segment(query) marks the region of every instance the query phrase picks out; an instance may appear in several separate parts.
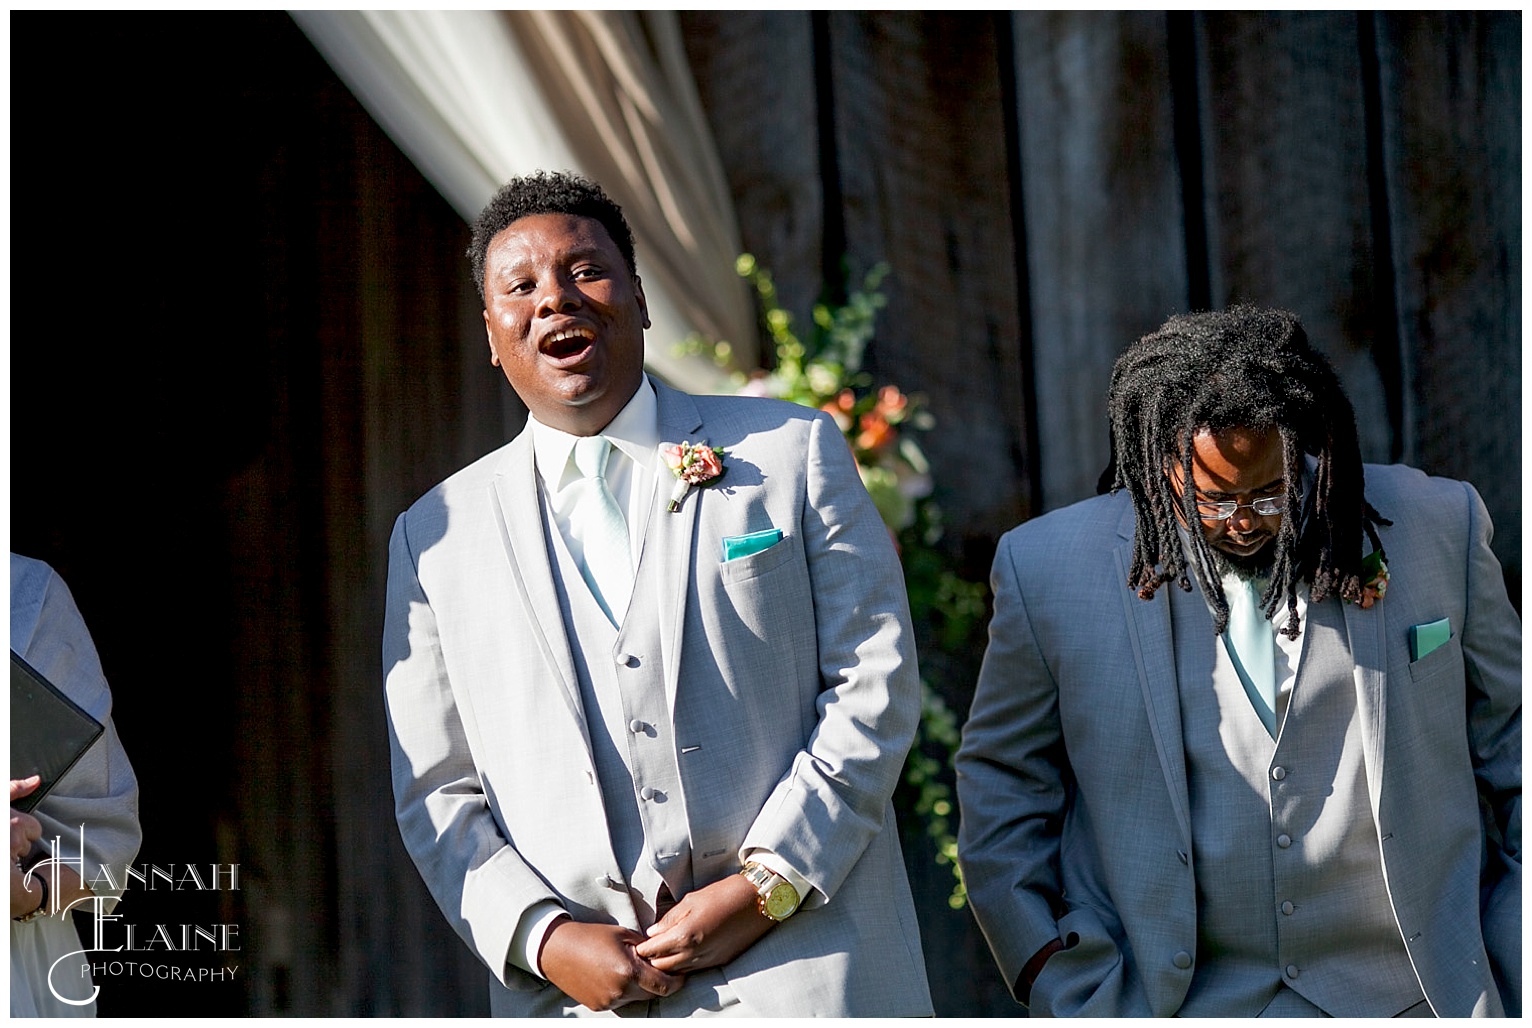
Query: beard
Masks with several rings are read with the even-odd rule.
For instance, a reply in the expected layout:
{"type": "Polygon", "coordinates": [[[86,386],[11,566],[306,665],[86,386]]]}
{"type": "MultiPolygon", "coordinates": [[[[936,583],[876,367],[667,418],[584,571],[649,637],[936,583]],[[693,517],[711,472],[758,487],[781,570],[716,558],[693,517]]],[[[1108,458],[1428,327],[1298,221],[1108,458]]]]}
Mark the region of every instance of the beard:
{"type": "Polygon", "coordinates": [[[1275,563],[1276,553],[1276,541],[1274,537],[1257,552],[1244,556],[1229,553],[1210,545],[1209,549],[1213,558],[1214,570],[1219,577],[1232,573],[1247,581],[1263,578],[1269,579],[1275,563]]]}

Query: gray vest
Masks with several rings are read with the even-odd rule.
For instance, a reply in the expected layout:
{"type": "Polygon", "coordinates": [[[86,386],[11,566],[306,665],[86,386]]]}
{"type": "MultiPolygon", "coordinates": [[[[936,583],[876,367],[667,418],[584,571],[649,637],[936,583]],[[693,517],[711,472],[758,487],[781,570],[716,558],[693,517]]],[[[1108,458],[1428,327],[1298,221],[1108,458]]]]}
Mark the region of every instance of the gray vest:
{"type": "Polygon", "coordinates": [[[569,640],[614,854],[624,872],[642,929],[659,919],[656,910],[662,884],[675,899],[692,888],[689,831],[675,753],[672,720],[666,699],[658,608],[660,570],[640,553],[631,602],[620,629],[614,627],[596,602],[544,503],[544,528],[563,620],[569,640]]]}
{"type": "MultiPolygon", "coordinates": [[[[1203,619],[1176,617],[1176,632],[1204,632],[1205,647],[1195,635],[1178,639],[1180,699],[1192,816],[1199,938],[1194,977],[1180,1016],[1254,1016],[1289,988],[1332,1016],[1389,1016],[1424,999],[1397,926],[1383,876],[1379,844],[1367,787],[1350,649],[1340,602],[1334,598],[1307,608],[1303,651],[1285,718],[1273,743],[1236,678],[1214,674],[1216,639],[1203,619]]],[[[1201,606],[1200,593],[1177,594],[1176,599],[1201,606]]]]}

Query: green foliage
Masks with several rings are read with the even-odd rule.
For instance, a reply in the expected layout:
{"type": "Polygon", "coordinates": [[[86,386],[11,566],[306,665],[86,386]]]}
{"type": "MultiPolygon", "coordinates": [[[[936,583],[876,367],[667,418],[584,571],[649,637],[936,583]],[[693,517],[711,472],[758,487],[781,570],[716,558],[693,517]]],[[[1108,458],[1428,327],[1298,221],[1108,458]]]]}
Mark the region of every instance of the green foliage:
{"type": "Polygon", "coordinates": [[[865,277],[861,288],[852,292],[845,304],[834,307],[822,302],[813,306],[811,333],[807,340],[800,339],[792,328],[792,315],[778,303],[776,290],[769,270],[760,266],[751,254],[743,254],[736,260],[736,271],[754,287],[758,295],[764,323],[776,354],[776,366],[767,375],[767,394],[818,408],[846,387],[865,385],[868,377],[859,373],[866,345],[872,339],[877,311],[887,304],[878,289],[889,268],[879,263],[865,277]]]}
{"type": "Polygon", "coordinates": [[[950,867],[956,880],[948,900],[951,909],[961,909],[966,905],[967,893],[957,861],[957,843],[948,819],[954,810],[951,789],[944,777],[959,744],[959,731],[956,719],[944,701],[926,682],[922,681],[922,714],[915,741],[904,768],[903,781],[915,794],[914,811],[924,824],[926,833],[936,846],[936,863],[950,867]],[[928,755],[930,749],[942,753],[946,760],[940,761],[928,755]]]}

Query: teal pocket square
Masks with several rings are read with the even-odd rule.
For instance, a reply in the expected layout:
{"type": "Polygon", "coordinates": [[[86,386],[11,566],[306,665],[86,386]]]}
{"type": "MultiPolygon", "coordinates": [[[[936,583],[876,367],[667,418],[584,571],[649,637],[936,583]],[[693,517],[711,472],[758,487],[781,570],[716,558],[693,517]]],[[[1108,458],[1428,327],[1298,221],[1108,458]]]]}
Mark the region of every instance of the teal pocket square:
{"type": "Polygon", "coordinates": [[[1409,627],[1409,638],[1411,661],[1418,661],[1449,641],[1451,637],[1450,622],[1446,617],[1433,622],[1409,627]]]}
{"type": "Polygon", "coordinates": [[[782,531],[778,529],[769,529],[740,536],[724,537],[723,542],[723,558],[726,563],[764,550],[778,543],[782,538],[782,531]]]}

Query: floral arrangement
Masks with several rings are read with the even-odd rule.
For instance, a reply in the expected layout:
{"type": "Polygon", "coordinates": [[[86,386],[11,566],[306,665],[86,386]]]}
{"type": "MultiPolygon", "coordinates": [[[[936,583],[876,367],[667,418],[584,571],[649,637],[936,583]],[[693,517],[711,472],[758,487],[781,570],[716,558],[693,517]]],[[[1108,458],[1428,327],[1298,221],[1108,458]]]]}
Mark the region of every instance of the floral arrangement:
{"type": "Polygon", "coordinates": [[[692,485],[702,486],[710,484],[722,477],[726,470],[721,462],[726,453],[723,449],[711,447],[704,440],[694,444],[687,440],[681,444],[665,447],[662,451],[663,458],[677,480],[668,501],[667,510],[671,513],[677,512],[692,485]]]}
{"type": "Polygon", "coordinates": [[[1375,551],[1362,561],[1361,574],[1363,578],[1361,596],[1354,602],[1363,610],[1369,609],[1386,595],[1389,579],[1389,572],[1383,550],[1375,551]]]}
{"type": "MultiPolygon", "coordinates": [[[[867,344],[872,339],[877,311],[887,303],[878,288],[889,270],[877,264],[841,305],[815,304],[812,334],[805,340],[794,333],[791,314],[780,306],[770,273],[747,253],[736,260],[736,272],[755,287],[776,360],[772,369],[733,374],[734,385],[741,394],[782,398],[827,412],[841,429],[855,458],[862,479],[903,560],[912,613],[919,624],[937,629],[936,646],[956,653],[971,652],[985,625],[987,588],[981,583],[966,582],[951,572],[935,545],[941,536],[940,510],[934,502],[929,463],[911,431],[927,430],[935,423],[919,396],[907,394],[894,384],[877,384],[860,368],[867,344]]],[[[957,845],[949,823],[953,808],[949,769],[960,738],[957,720],[941,696],[923,680],[921,723],[903,775],[911,808],[935,846],[937,862],[952,868],[956,881],[948,903],[956,910],[966,905],[966,894],[956,862],[957,845]]],[[[688,353],[709,353],[720,366],[728,366],[733,350],[727,342],[711,342],[694,336],[681,347],[688,353]]]]}

